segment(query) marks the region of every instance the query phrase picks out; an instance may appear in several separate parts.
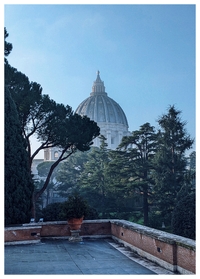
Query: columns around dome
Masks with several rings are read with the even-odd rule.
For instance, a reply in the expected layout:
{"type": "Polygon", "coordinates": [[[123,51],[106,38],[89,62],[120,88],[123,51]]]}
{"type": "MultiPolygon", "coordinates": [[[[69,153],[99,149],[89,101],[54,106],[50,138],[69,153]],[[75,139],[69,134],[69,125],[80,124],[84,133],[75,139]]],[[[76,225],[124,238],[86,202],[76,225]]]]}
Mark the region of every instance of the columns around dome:
{"type": "MultiPolygon", "coordinates": [[[[121,141],[124,136],[128,136],[131,134],[128,130],[123,124],[103,123],[98,123],[98,125],[100,128],[100,133],[106,138],[107,148],[113,150],[114,150],[118,147],[121,142],[121,141]]],[[[101,147],[100,146],[100,142],[99,138],[95,138],[93,146],[101,147]]]]}

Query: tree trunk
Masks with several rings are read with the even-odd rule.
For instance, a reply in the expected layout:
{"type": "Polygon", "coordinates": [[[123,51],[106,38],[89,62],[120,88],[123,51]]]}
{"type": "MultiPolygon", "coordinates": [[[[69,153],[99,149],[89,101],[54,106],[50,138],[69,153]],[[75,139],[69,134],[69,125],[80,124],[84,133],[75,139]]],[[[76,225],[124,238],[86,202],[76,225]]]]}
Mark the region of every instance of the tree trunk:
{"type": "Polygon", "coordinates": [[[39,198],[43,193],[46,189],[49,183],[51,176],[53,172],[53,171],[60,162],[66,159],[71,155],[72,155],[74,151],[72,148],[72,150],[67,156],[63,157],[64,154],[68,148],[67,148],[63,150],[59,158],[51,167],[48,174],[43,186],[37,193],[33,193],[32,202],[32,208],[31,210],[32,214],[32,218],[35,218],[36,220],[36,203],[39,198]]]}
{"type": "Polygon", "coordinates": [[[148,218],[148,187],[146,184],[143,188],[143,207],[144,221],[144,225],[147,226],[148,226],[149,221],[148,218]]]}

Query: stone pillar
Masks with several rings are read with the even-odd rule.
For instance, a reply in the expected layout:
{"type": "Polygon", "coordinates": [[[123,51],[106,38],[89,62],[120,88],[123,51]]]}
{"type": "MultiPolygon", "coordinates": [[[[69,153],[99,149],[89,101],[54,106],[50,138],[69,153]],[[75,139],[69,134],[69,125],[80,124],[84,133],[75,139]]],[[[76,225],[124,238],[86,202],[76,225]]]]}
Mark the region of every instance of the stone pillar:
{"type": "Polygon", "coordinates": [[[123,135],[122,131],[119,131],[118,134],[118,146],[120,144],[122,139],[123,135]]]}
{"type": "Polygon", "coordinates": [[[79,234],[81,230],[70,230],[71,234],[70,238],[69,236],[69,241],[72,242],[81,242],[83,240],[81,236],[79,234]]]}
{"type": "Polygon", "coordinates": [[[111,132],[109,129],[106,134],[107,140],[108,148],[111,148],[111,132]]]}

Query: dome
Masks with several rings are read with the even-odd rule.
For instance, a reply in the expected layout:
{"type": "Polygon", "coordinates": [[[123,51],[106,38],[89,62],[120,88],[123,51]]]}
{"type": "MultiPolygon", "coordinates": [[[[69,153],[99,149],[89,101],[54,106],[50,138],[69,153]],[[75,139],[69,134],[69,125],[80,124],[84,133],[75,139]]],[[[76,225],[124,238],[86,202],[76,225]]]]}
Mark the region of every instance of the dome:
{"type": "MultiPolygon", "coordinates": [[[[119,104],[112,99],[108,97],[108,95],[105,91],[105,87],[103,82],[100,77],[100,71],[97,72],[97,77],[93,84],[92,89],[90,96],[81,103],[74,112],[82,116],[87,116],[92,120],[96,122],[100,129],[100,134],[106,138],[107,148],[113,150],[117,148],[121,142],[122,138],[125,136],[130,136],[131,134],[128,130],[128,124],[126,116],[119,104]]],[[[51,148],[47,148],[44,153],[44,161],[55,161],[60,154],[60,150],[56,146],[51,148]]],[[[93,141],[93,146],[97,147],[101,147],[101,141],[99,137],[96,137],[93,141]]]]}
{"type": "Polygon", "coordinates": [[[105,87],[103,82],[100,77],[100,73],[99,70],[97,73],[97,77],[93,84],[92,88],[92,92],[90,93],[90,97],[89,97],[82,102],[78,107],[75,112],[80,115],[86,115],[92,120],[98,123],[98,124],[103,123],[113,123],[120,124],[124,126],[128,129],[128,124],[126,116],[119,104],[109,97],[105,91],[105,87]]]}

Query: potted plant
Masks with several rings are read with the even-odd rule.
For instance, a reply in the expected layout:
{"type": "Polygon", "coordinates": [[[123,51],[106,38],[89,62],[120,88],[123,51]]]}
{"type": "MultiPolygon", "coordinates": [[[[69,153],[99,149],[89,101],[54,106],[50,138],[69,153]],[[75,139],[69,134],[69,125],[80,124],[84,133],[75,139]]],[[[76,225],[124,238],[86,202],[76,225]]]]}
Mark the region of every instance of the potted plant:
{"type": "Polygon", "coordinates": [[[71,194],[68,198],[68,200],[63,203],[62,210],[62,215],[67,219],[68,223],[69,226],[71,230],[79,230],[81,227],[82,222],[84,217],[87,213],[88,209],[88,205],[87,203],[79,194],[75,193],[76,194],[71,194]]]}

